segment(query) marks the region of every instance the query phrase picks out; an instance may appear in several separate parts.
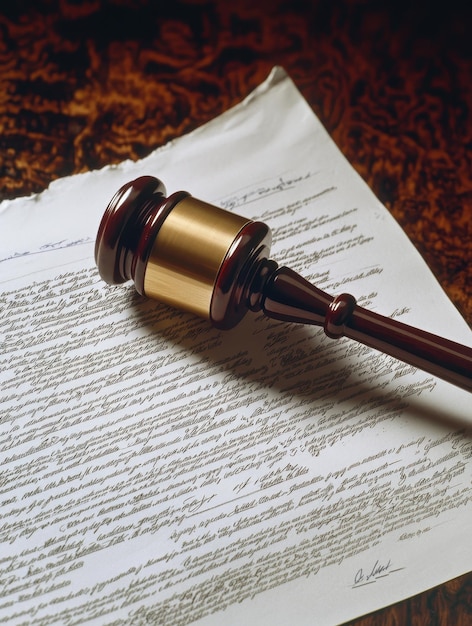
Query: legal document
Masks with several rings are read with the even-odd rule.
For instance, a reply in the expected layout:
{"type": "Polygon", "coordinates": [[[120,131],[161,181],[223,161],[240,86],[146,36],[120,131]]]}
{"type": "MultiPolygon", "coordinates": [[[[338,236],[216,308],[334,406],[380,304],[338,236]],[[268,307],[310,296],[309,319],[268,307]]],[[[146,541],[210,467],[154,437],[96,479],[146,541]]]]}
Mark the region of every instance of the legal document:
{"type": "Polygon", "coordinates": [[[382,607],[469,571],[472,566],[472,401],[469,393],[348,339],[330,340],[318,328],[272,321],[250,312],[234,330],[218,332],[205,321],[139,296],[132,285],[108,286],[101,281],[94,263],[94,240],[106,205],[120,186],[141,175],[158,176],[171,194],[178,189],[249,218],[266,222],[273,231],[272,257],[331,294],[352,293],[363,306],[470,346],[471,332],[395,221],[345,160],[288,76],[279,68],[236,108],[143,159],[56,181],[41,194],[0,204],[0,581],[0,623],[15,625],[121,624],[307,626],[334,625],[382,607]]]}

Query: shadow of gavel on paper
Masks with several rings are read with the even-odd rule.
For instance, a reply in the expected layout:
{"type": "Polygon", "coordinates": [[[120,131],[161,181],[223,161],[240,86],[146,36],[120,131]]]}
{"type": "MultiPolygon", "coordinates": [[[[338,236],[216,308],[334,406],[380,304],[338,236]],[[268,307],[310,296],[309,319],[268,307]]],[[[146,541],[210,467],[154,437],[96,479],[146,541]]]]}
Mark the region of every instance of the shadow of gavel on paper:
{"type": "Polygon", "coordinates": [[[194,198],[188,192],[180,191],[166,197],[166,189],[160,180],[150,176],[143,176],[124,185],[111,200],[102,218],[95,245],[95,259],[101,276],[107,283],[118,284],[133,279],[137,292],[207,319],[218,329],[228,329],[236,325],[248,311],[261,311],[272,319],[322,326],[327,336],[335,339],[346,336],[432,374],[468,391],[472,391],[472,349],[357,306],[353,295],[343,294],[334,297],[317,288],[294,271],[268,258],[271,242],[271,232],[267,224],[242,217],[194,198]]]}

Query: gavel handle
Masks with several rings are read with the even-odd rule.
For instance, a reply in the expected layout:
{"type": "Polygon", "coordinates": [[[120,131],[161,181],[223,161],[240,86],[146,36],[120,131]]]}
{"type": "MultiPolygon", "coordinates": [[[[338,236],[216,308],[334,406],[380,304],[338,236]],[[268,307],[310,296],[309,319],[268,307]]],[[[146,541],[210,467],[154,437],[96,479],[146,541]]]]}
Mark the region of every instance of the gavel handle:
{"type": "Polygon", "coordinates": [[[468,347],[378,314],[358,306],[354,297],[348,294],[332,297],[314,286],[292,270],[281,266],[268,279],[263,288],[261,306],[266,315],[275,319],[323,326],[327,335],[332,338],[346,336],[436,376],[468,391],[472,391],[472,348],[468,347]]]}

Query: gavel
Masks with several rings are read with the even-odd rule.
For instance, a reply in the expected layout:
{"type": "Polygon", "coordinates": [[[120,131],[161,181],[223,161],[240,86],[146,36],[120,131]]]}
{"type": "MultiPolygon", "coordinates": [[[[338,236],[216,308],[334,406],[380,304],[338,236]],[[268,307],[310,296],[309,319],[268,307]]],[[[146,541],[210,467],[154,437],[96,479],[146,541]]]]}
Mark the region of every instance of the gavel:
{"type": "Polygon", "coordinates": [[[122,186],[109,203],[100,223],[95,245],[95,259],[101,278],[109,284],[118,284],[132,280],[138,293],[207,319],[217,329],[231,329],[250,311],[261,311],[270,318],[283,321],[322,326],[327,336],[334,339],[344,336],[357,341],[467,390],[472,392],[472,349],[457,343],[368,310],[358,305],[352,295],[343,293],[334,297],[316,287],[290,268],[281,266],[269,258],[272,237],[270,229],[265,223],[251,220],[197,199],[182,190],[167,196],[164,184],[153,176],[142,176],[122,186]]]}

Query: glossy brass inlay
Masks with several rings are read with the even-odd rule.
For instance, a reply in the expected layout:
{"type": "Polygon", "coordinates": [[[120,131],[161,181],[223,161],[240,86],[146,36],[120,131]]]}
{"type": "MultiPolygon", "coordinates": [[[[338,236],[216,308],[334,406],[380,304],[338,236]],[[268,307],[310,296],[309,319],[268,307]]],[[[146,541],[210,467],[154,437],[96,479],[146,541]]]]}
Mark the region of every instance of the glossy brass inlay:
{"type": "Polygon", "coordinates": [[[218,272],[227,253],[237,235],[250,220],[215,207],[190,196],[179,202],[167,216],[158,233],[147,264],[144,281],[144,291],[147,296],[156,298],[172,306],[183,308],[205,318],[209,318],[211,298],[218,272]]]}

